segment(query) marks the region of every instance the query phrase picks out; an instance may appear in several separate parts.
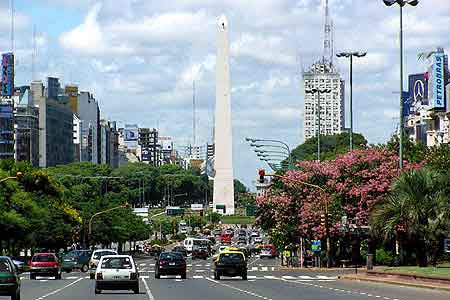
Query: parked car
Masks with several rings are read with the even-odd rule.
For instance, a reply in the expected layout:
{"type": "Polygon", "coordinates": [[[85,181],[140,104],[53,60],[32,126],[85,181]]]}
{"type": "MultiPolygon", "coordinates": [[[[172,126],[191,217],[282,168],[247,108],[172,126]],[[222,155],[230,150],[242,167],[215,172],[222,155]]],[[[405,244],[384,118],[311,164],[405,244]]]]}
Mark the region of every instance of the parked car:
{"type": "Polygon", "coordinates": [[[155,267],[155,278],[159,279],[161,275],[181,275],[181,279],[186,279],[186,272],[187,270],[186,265],[186,261],[182,254],[177,252],[162,252],[156,260],[155,267]]]}
{"type": "Polygon", "coordinates": [[[198,259],[202,259],[206,260],[207,259],[209,255],[209,251],[208,251],[207,247],[198,246],[194,246],[192,253],[192,260],[198,259]]]}
{"type": "Polygon", "coordinates": [[[64,255],[63,255],[61,263],[61,268],[63,271],[70,272],[75,269],[79,269],[83,272],[87,272],[89,269],[89,264],[92,253],[92,251],[90,250],[73,250],[64,255]]]}
{"type": "Polygon", "coordinates": [[[110,249],[96,249],[98,250],[94,250],[92,254],[89,262],[90,272],[90,279],[94,279],[95,277],[95,272],[98,264],[101,258],[102,257],[108,255],[116,255],[118,254],[116,250],[110,249]]]}
{"type": "Polygon", "coordinates": [[[55,279],[61,279],[61,268],[57,257],[55,253],[37,253],[32,256],[30,267],[30,279],[35,280],[37,275],[44,276],[55,277],[55,279]]]}
{"type": "Polygon", "coordinates": [[[277,255],[277,250],[275,246],[270,244],[266,245],[264,245],[261,250],[260,255],[259,253],[260,258],[268,257],[269,258],[275,258],[277,255]]]}
{"type": "Polygon", "coordinates": [[[214,262],[214,280],[220,280],[221,276],[229,276],[233,277],[237,276],[241,276],[243,280],[247,280],[247,264],[244,253],[237,251],[224,251],[219,254],[217,258],[214,262]]]}
{"type": "Polygon", "coordinates": [[[128,255],[106,255],[101,257],[95,272],[95,294],[100,294],[104,290],[132,290],[135,294],[139,294],[139,274],[135,263],[132,257],[128,255]]]}
{"type": "Polygon", "coordinates": [[[12,261],[17,268],[19,273],[23,273],[29,270],[29,265],[25,259],[16,258],[12,257],[10,257],[12,261]]]}
{"type": "Polygon", "coordinates": [[[185,257],[187,257],[188,253],[187,249],[183,246],[175,246],[172,250],[172,252],[176,252],[183,253],[181,254],[185,257]]]}
{"type": "Polygon", "coordinates": [[[21,283],[18,271],[12,260],[8,257],[4,256],[0,256],[0,296],[10,296],[12,300],[20,300],[20,289],[21,283]]]}

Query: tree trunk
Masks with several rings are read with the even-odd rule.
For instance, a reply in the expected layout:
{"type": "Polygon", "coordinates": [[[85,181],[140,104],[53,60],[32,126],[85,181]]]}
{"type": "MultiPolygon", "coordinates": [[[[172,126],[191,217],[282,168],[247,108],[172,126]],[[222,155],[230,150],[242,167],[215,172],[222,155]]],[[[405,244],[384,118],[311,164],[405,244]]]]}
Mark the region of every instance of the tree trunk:
{"type": "Polygon", "coordinates": [[[427,251],[425,243],[422,239],[418,239],[416,243],[416,252],[417,262],[420,267],[426,267],[428,264],[427,255],[427,251]]]}

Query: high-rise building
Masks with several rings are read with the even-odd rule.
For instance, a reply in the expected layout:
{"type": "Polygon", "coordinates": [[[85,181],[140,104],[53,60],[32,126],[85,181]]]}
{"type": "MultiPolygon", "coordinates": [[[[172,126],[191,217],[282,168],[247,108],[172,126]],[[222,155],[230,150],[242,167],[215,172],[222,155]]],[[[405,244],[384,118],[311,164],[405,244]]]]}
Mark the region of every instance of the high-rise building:
{"type": "Polygon", "coordinates": [[[81,156],[82,136],[82,122],[77,115],[78,114],[73,114],[73,134],[74,154],[74,161],[76,162],[80,162],[81,160],[81,156]]]}
{"type": "Polygon", "coordinates": [[[19,105],[15,107],[14,117],[15,115],[15,131],[16,135],[15,144],[15,153],[16,161],[28,161],[32,166],[39,167],[39,108],[28,105],[19,105]]]}
{"type": "Polygon", "coordinates": [[[7,101],[1,102],[0,98],[0,159],[14,159],[14,123],[13,106],[12,102],[7,101]]]}
{"type": "Polygon", "coordinates": [[[151,164],[155,166],[160,166],[162,162],[161,159],[161,144],[159,144],[159,137],[158,130],[154,128],[153,129],[147,128],[139,128],[138,133],[138,143],[141,148],[141,161],[151,164]]]}
{"type": "Polygon", "coordinates": [[[47,97],[54,100],[57,100],[60,93],[60,90],[61,86],[59,82],[59,79],[55,77],[48,77],[47,80],[47,97]]]}
{"type": "MultiPolygon", "coordinates": [[[[82,140],[83,140],[81,148],[81,161],[88,161],[96,164],[100,163],[100,115],[98,104],[94,97],[91,93],[82,91],[77,97],[77,114],[82,123],[82,140]]],[[[73,109],[72,104],[70,109],[73,109]]]]}
{"type": "Polygon", "coordinates": [[[311,66],[307,71],[303,73],[303,80],[305,93],[304,98],[304,137],[305,141],[308,139],[316,136],[319,131],[321,135],[332,135],[342,133],[345,127],[345,81],[342,79],[333,62],[333,54],[332,25],[331,19],[329,15],[328,0],[325,0],[325,17],[323,57],[311,66]],[[330,93],[310,93],[314,90],[323,90],[328,88],[330,93]]]}
{"type": "Polygon", "coordinates": [[[78,113],[78,86],[74,85],[66,85],[64,90],[65,94],[68,98],[69,105],[73,113],[78,113]]]}

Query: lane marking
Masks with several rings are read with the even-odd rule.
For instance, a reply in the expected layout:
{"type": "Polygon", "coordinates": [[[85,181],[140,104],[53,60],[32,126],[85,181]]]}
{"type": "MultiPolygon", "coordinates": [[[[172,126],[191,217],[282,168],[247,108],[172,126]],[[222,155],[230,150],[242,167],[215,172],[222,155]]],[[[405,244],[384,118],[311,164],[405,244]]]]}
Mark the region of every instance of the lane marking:
{"type": "Polygon", "coordinates": [[[195,272],[200,273],[201,272],[205,272],[205,270],[199,269],[200,270],[195,270],[195,272]]]}
{"type": "Polygon", "coordinates": [[[274,276],[264,276],[264,278],[269,279],[278,279],[274,276]]]}
{"type": "Polygon", "coordinates": [[[195,275],[191,278],[196,279],[203,279],[204,277],[200,275],[195,275]]]}
{"type": "Polygon", "coordinates": [[[139,264],[139,266],[146,266],[148,264],[144,263],[140,263],[142,264],[139,264]]]}
{"type": "Polygon", "coordinates": [[[150,300],[155,300],[155,299],[147,283],[143,278],[142,280],[147,293],[147,295],[149,299],[150,300]]]}
{"type": "Polygon", "coordinates": [[[247,265],[249,266],[253,264],[259,260],[261,259],[259,258],[256,259],[247,265]]]}
{"type": "Polygon", "coordinates": [[[258,271],[258,267],[252,267],[251,271],[258,271]]]}
{"type": "Polygon", "coordinates": [[[299,278],[304,279],[313,279],[313,277],[305,275],[301,276],[299,276],[299,278]]]}
{"type": "Polygon", "coordinates": [[[208,280],[212,282],[214,282],[222,286],[228,287],[229,288],[240,292],[246,294],[253,296],[257,298],[263,299],[266,300],[272,300],[272,299],[255,293],[232,286],[228,284],[222,283],[212,279],[208,278],[205,279],[208,280]]]}
{"type": "Polygon", "coordinates": [[[261,271],[268,271],[268,267],[261,267],[261,271]]]}
{"type": "Polygon", "coordinates": [[[150,276],[139,276],[143,279],[149,279],[150,276]]]}
{"type": "Polygon", "coordinates": [[[293,276],[282,276],[283,279],[292,279],[290,280],[297,279],[293,276]]]}
{"type": "Polygon", "coordinates": [[[76,280],[67,285],[64,286],[58,289],[44,295],[38,298],[35,298],[35,300],[41,300],[49,297],[50,296],[54,295],[71,286],[74,285],[84,279],[82,278],[80,278],[76,280]]]}

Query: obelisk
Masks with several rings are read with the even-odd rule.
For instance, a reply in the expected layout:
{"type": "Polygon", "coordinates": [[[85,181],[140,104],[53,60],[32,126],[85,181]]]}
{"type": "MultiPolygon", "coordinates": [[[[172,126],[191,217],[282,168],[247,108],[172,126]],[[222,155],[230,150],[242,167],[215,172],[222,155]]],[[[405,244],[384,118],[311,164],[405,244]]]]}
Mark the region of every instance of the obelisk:
{"type": "Polygon", "coordinates": [[[214,165],[215,169],[214,186],[213,207],[214,211],[230,215],[234,214],[234,196],[232,152],[232,137],[230,89],[229,52],[228,27],[228,20],[223,14],[219,19],[217,25],[217,47],[216,70],[216,95],[215,128],[215,161],[214,165]]]}

